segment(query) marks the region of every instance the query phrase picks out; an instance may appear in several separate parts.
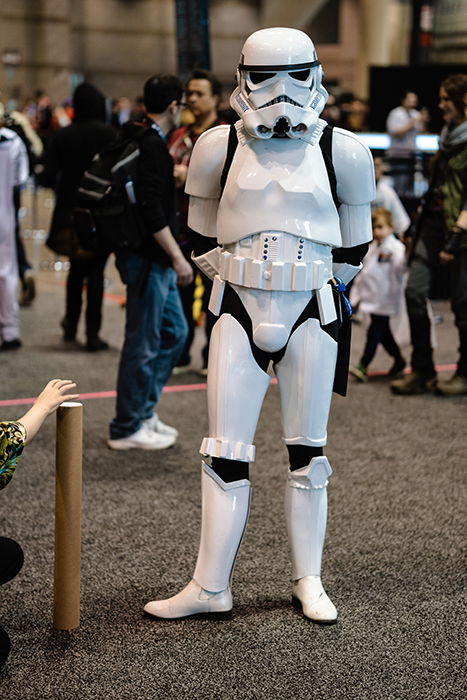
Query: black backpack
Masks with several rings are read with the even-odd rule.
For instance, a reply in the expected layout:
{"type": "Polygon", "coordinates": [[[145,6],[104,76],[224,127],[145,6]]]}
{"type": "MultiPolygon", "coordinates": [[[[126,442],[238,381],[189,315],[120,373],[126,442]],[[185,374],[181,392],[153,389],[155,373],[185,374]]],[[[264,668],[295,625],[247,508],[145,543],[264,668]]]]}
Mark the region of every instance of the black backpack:
{"type": "Polygon", "coordinates": [[[148,130],[145,126],[130,138],[119,139],[94,156],[93,161],[84,174],[76,194],[73,215],[73,228],[76,234],[81,248],[90,252],[115,252],[119,250],[135,250],[139,248],[144,238],[144,231],[134,191],[134,184],[141,139],[148,130]]]}

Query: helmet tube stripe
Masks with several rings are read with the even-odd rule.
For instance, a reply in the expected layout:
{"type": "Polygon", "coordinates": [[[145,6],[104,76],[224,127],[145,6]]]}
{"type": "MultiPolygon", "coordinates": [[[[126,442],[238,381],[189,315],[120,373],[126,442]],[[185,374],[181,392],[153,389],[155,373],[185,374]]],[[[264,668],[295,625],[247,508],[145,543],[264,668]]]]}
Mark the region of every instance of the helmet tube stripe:
{"type": "Polygon", "coordinates": [[[251,65],[239,64],[238,69],[242,71],[251,71],[256,72],[265,71],[269,72],[274,71],[292,71],[315,67],[320,65],[320,60],[316,60],[311,62],[302,63],[286,65],[251,65]]]}

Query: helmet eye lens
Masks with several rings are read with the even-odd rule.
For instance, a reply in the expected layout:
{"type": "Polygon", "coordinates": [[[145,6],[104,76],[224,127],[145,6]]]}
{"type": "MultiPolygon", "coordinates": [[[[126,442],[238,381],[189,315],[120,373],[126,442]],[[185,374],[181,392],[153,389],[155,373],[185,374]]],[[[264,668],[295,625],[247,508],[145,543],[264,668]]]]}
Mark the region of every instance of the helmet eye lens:
{"type": "Polygon", "coordinates": [[[304,82],[309,78],[310,73],[310,69],[307,69],[303,70],[291,72],[288,75],[294,79],[304,82]]]}
{"type": "Polygon", "coordinates": [[[277,74],[272,72],[271,73],[261,72],[250,72],[249,75],[249,80],[254,84],[258,84],[272,78],[277,74]]]}

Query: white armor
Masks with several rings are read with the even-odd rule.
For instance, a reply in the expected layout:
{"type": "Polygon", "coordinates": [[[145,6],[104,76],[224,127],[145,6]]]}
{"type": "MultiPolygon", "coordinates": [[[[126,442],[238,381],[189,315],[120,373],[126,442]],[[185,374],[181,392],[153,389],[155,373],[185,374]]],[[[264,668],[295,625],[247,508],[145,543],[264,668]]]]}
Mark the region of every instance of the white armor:
{"type": "MultiPolygon", "coordinates": [[[[256,31],[244,45],[238,76],[239,85],[230,101],[242,118],[236,125],[238,144],[221,194],[221,176],[226,158],[229,126],[217,126],[201,135],[193,150],[185,191],[190,195],[189,226],[205,236],[216,237],[221,246],[194,260],[214,282],[209,309],[219,315],[226,284],[234,290],[251,323],[251,334],[232,313],[222,312],[211,337],[208,371],[209,436],[203,439],[200,452],[206,457],[217,457],[240,462],[255,461],[254,433],[270,377],[255,360],[254,349],[271,354],[281,352],[274,360],[281,401],[284,444],[320,448],[326,444],[326,432],[337,354],[337,340],[325,330],[337,317],[332,288],[329,282],[333,276],[332,249],[357,246],[372,240],[370,204],[375,195],[373,163],[369,150],[349,131],[333,129],[332,156],[340,209],[334,203],[328,174],[319,142],[326,123],[318,118],[327,94],[321,85],[322,72],[311,40],[299,30],[278,28],[256,31]],[[293,328],[315,294],[320,318],[309,317],[293,328]]],[[[291,471],[286,491],[286,511],[295,582],[293,592],[307,617],[319,622],[334,622],[337,614],[320,583],[320,567],[326,520],[326,488],[331,469],[326,457],[316,457],[303,469],[291,471]]],[[[211,611],[212,600],[217,601],[216,612],[227,611],[231,595],[207,582],[219,556],[207,557],[205,515],[196,575],[186,591],[166,601],[148,604],[148,612],[159,617],[174,617],[211,611]],[[204,596],[211,601],[205,608],[199,602],[204,596]]],[[[361,268],[343,263],[337,266],[346,284],[361,268]]],[[[231,527],[232,547],[239,547],[244,522],[231,527]]],[[[217,512],[218,493],[211,489],[210,505],[203,500],[203,512],[217,512]]],[[[223,556],[224,582],[229,581],[233,562],[223,556]]]]}

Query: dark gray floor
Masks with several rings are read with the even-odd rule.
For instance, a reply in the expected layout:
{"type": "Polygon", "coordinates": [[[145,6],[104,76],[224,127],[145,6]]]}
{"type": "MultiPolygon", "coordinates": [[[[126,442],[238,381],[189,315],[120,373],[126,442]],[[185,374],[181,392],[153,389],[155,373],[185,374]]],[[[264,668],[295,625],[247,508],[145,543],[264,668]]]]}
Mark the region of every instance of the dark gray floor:
{"type": "MultiPolygon", "coordinates": [[[[119,454],[108,450],[104,441],[113,409],[113,399],[85,400],[84,499],[82,537],[82,618],[80,628],[70,633],[52,630],[54,494],[54,418],[49,418],[37,439],[27,448],[14,481],[1,494],[1,534],[12,536],[22,544],[27,558],[21,574],[1,589],[0,616],[15,645],[0,678],[0,696],[6,700],[111,698],[116,700],[175,699],[223,700],[277,698],[383,700],[464,699],[462,644],[464,604],[462,595],[463,493],[462,471],[466,463],[467,397],[447,400],[430,395],[406,398],[391,396],[385,379],[375,378],[366,385],[352,385],[347,399],[335,398],[330,422],[328,455],[334,470],[330,488],[330,514],[323,570],[324,584],[339,610],[339,623],[331,628],[312,625],[290,606],[290,572],[281,503],[286,470],[286,452],[280,441],[278,387],[270,386],[257,434],[257,462],[252,471],[253,499],[250,523],[234,574],[234,618],[226,622],[188,621],[161,623],[143,618],[142,607],[147,600],[176,593],[189,579],[195,562],[199,533],[200,502],[198,446],[207,428],[204,391],[164,394],[160,410],[162,418],[180,429],[181,439],[172,450],[154,454],[137,451],[119,454]]],[[[113,344],[111,352],[93,355],[61,347],[58,325],[62,308],[61,296],[46,282],[33,308],[22,310],[23,350],[0,357],[0,399],[35,396],[48,379],[57,376],[76,378],[82,393],[114,389],[123,314],[115,302],[106,304],[104,334],[113,344]]],[[[438,304],[446,319],[438,328],[438,361],[445,364],[455,361],[456,338],[446,304],[438,304]]],[[[362,346],[363,329],[354,329],[354,357],[362,346]]],[[[19,417],[22,408],[2,408],[2,419],[19,417]]],[[[373,367],[386,368],[389,361],[380,354],[373,367]]],[[[176,380],[180,383],[201,381],[195,374],[176,380]]]]}

